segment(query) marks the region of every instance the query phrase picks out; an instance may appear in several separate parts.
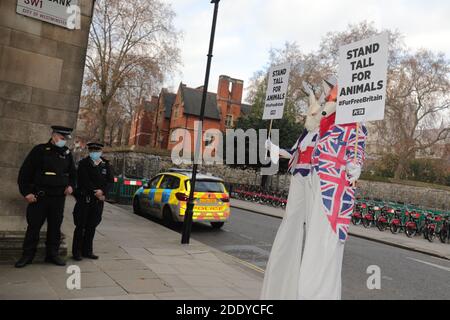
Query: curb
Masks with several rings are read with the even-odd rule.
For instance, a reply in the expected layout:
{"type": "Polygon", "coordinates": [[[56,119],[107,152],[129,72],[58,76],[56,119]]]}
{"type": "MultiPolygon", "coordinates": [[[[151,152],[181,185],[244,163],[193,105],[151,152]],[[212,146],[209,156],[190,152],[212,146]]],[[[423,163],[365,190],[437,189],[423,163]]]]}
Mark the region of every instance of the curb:
{"type": "MultiPolygon", "coordinates": [[[[419,248],[415,248],[400,244],[384,240],[358,234],[352,233],[354,232],[349,232],[349,236],[350,235],[354,237],[363,239],[399,248],[411,251],[420,253],[450,261],[450,257],[437,253],[424,250],[419,248]]],[[[281,219],[284,218],[276,215],[258,211],[234,205],[230,206],[239,209],[258,214],[275,218],[281,219]]]]}
{"type": "Polygon", "coordinates": [[[356,234],[349,232],[349,235],[371,241],[403,249],[424,254],[435,257],[447,260],[450,260],[450,257],[445,256],[438,253],[431,252],[418,248],[414,248],[404,245],[392,242],[391,242],[381,239],[372,238],[367,236],[356,234]]]}

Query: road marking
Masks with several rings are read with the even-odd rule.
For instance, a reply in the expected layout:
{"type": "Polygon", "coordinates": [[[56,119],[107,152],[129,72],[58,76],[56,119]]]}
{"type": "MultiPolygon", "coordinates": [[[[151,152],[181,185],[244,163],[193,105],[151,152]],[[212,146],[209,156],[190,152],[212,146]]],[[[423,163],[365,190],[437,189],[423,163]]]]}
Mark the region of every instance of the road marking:
{"type": "Polygon", "coordinates": [[[236,261],[241,263],[241,264],[245,265],[250,268],[254,270],[263,274],[264,274],[264,270],[255,265],[241,259],[237,258],[236,257],[232,256],[236,261]]]}
{"type": "Polygon", "coordinates": [[[418,259],[408,257],[406,258],[420,263],[421,263],[438,268],[442,270],[449,271],[450,273],[450,268],[428,262],[427,261],[423,261],[418,259]]]}
{"type": "Polygon", "coordinates": [[[227,256],[234,261],[243,265],[247,267],[260,273],[264,274],[265,270],[253,264],[241,259],[230,254],[226,252],[216,248],[215,249],[219,251],[223,254],[227,256]]]}
{"type": "Polygon", "coordinates": [[[247,236],[243,234],[240,234],[238,235],[245,239],[250,240],[254,240],[252,238],[247,236]]]}

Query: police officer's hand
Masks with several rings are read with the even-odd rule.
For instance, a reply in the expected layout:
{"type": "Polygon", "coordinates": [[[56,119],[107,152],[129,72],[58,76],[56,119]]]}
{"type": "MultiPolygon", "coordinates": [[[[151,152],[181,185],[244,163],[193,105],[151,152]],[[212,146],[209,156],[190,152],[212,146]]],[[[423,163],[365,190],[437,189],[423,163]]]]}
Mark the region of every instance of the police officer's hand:
{"type": "Polygon", "coordinates": [[[73,192],[73,188],[71,186],[67,186],[69,187],[66,187],[64,194],[67,195],[71,195],[73,192]]]}
{"type": "Polygon", "coordinates": [[[96,197],[100,199],[100,197],[104,196],[104,194],[102,190],[100,189],[96,189],[98,190],[94,190],[95,194],[96,197]]]}
{"type": "Polygon", "coordinates": [[[29,195],[25,196],[26,201],[31,204],[32,203],[37,202],[37,199],[35,195],[33,194],[27,194],[29,195]]]}

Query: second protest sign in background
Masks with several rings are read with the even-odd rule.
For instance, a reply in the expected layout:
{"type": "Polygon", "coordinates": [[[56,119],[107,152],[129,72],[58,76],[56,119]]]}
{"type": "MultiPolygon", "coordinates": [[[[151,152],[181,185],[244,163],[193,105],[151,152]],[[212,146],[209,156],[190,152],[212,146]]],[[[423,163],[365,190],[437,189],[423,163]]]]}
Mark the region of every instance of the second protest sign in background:
{"type": "Polygon", "coordinates": [[[269,71],[268,78],[268,84],[266,94],[265,108],[264,109],[263,120],[281,119],[283,115],[288,86],[290,71],[290,63],[284,64],[272,67],[269,71]]]}
{"type": "Polygon", "coordinates": [[[338,94],[336,116],[336,124],[342,124],[366,121],[381,120],[384,118],[384,113],[386,97],[387,74],[388,60],[388,33],[383,34],[347,45],[340,48],[339,68],[338,77],[338,94]]]}

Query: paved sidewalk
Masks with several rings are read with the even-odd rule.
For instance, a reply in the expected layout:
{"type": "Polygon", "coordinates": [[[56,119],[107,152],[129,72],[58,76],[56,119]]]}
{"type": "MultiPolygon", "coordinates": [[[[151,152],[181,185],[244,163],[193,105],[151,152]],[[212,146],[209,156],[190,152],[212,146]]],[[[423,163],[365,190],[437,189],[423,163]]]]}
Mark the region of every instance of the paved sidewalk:
{"type": "MultiPolygon", "coordinates": [[[[386,244],[438,257],[450,260],[450,244],[443,244],[437,238],[432,244],[421,236],[417,236],[414,238],[409,238],[403,233],[397,234],[393,234],[388,230],[381,232],[376,228],[367,229],[362,226],[358,226],[350,225],[349,235],[386,244]]],[[[285,210],[281,209],[249,202],[236,199],[231,199],[231,206],[253,212],[279,218],[283,218],[285,210]]]]}
{"type": "MultiPolygon", "coordinates": [[[[81,290],[67,290],[66,285],[67,277],[66,268],[54,266],[37,261],[23,269],[16,269],[9,265],[0,265],[0,299],[180,299],[184,300],[197,299],[258,299],[262,284],[262,274],[252,269],[243,262],[237,259],[192,239],[189,245],[180,245],[181,235],[156,223],[135,215],[110,204],[105,204],[103,220],[98,229],[93,249],[100,257],[98,261],[86,260],[78,262],[68,258],[68,265],[78,265],[81,270],[81,290]]],[[[66,204],[65,219],[62,230],[66,235],[69,249],[72,243],[73,221],[71,213],[75,201],[69,198],[66,204]]]]}

